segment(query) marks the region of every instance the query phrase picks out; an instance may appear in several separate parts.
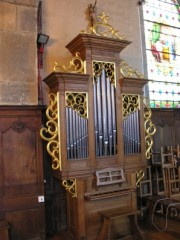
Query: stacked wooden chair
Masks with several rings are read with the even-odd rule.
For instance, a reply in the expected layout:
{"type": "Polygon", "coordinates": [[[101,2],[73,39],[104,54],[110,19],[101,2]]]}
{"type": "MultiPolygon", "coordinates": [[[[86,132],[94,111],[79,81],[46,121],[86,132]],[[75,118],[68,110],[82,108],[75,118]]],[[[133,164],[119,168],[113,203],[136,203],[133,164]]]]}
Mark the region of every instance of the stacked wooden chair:
{"type": "Polygon", "coordinates": [[[180,152],[179,151],[179,145],[177,145],[177,146],[174,150],[172,146],[171,147],[167,147],[167,148],[166,152],[161,146],[161,162],[163,174],[163,178],[164,186],[165,196],[171,198],[179,198],[180,200],[180,171],[177,163],[177,159],[179,159],[180,152]]]}
{"type": "MultiPolygon", "coordinates": [[[[180,217],[180,168],[178,163],[179,155],[180,157],[179,145],[177,145],[175,149],[172,146],[164,148],[162,146],[159,153],[156,152],[153,157],[156,161],[152,162],[156,167],[161,167],[162,169],[163,183],[164,186],[163,191],[160,192],[158,188],[158,183],[157,186],[157,195],[148,198],[147,204],[149,211],[150,221],[158,228],[154,221],[154,213],[166,216],[166,228],[167,226],[167,217],[170,217],[174,219],[179,221],[180,217]],[[158,157],[157,158],[158,154],[160,157],[160,161],[157,161],[158,157]]],[[[158,174],[155,176],[158,177],[158,174]]],[[[157,178],[156,181],[157,183],[157,178]]]]}

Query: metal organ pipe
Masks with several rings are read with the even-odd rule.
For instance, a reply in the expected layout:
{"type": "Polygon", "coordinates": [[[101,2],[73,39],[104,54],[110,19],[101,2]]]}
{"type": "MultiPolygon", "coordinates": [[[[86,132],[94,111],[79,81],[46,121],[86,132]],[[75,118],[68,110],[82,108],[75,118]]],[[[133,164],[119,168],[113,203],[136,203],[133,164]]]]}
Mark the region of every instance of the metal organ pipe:
{"type": "Polygon", "coordinates": [[[73,125],[73,143],[74,147],[73,145],[74,151],[74,158],[77,158],[77,145],[76,130],[76,115],[75,117],[76,112],[74,111],[72,111],[72,115],[73,125]]]}
{"type": "Polygon", "coordinates": [[[113,84],[111,84],[111,98],[112,114],[112,120],[113,136],[113,153],[115,156],[116,152],[116,136],[117,132],[116,125],[116,115],[115,100],[115,85],[113,84]]]}
{"type": "Polygon", "coordinates": [[[76,111],[76,129],[74,130],[76,130],[77,144],[77,158],[80,158],[80,143],[79,128],[79,117],[76,111]]]}
{"type": "Polygon", "coordinates": [[[87,123],[87,119],[84,119],[84,146],[85,144],[84,149],[84,158],[87,158],[88,156],[88,132],[87,123]]]}
{"type": "Polygon", "coordinates": [[[66,107],[66,128],[67,142],[67,157],[69,160],[70,156],[70,142],[69,139],[70,141],[69,128],[69,109],[70,108],[66,107]]]}
{"type": "MultiPolygon", "coordinates": [[[[67,145],[67,158],[70,159],[76,159],[87,158],[88,156],[88,121],[86,117],[81,115],[80,111],[82,106],[79,103],[80,107],[76,105],[78,105],[79,104],[74,104],[74,106],[66,106],[66,125],[67,145]]],[[[76,99],[76,94],[74,94],[74,98],[76,99]]],[[[82,98],[82,100],[84,96],[82,94],[82,98]]]]}
{"type": "Polygon", "coordinates": [[[97,108],[97,84],[94,84],[94,121],[95,137],[95,146],[96,156],[100,155],[99,154],[98,139],[98,133],[99,135],[98,126],[98,120],[97,115],[98,117],[97,108]]]}
{"type": "Polygon", "coordinates": [[[78,118],[79,122],[79,141],[80,145],[79,143],[80,146],[79,150],[80,156],[80,158],[84,157],[82,155],[82,127],[81,118],[80,117],[78,118]]]}
{"type": "Polygon", "coordinates": [[[69,131],[70,135],[69,133],[70,141],[70,152],[72,159],[73,157],[73,149],[74,151],[73,142],[73,121],[72,114],[72,110],[73,109],[69,108],[69,131]]]}
{"type": "Polygon", "coordinates": [[[94,120],[95,134],[96,152],[96,156],[98,157],[111,155],[115,155],[116,153],[116,123],[115,100],[115,86],[111,79],[107,73],[107,71],[113,71],[113,67],[111,68],[110,64],[98,63],[96,64],[95,62],[94,67],[95,71],[97,66],[97,73],[98,71],[97,77],[95,74],[94,81],[94,120]]]}
{"type": "Polygon", "coordinates": [[[103,125],[102,118],[102,105],[101,94],[102,96],[101,83],[99,76],[97,79],[98,80],[97,83],[97,106],[98,112],[97,110],[98,116],[98,129],[99,145],[99,156],[102,156],[103,154],[103,134],[102,123],[103,125]]]}
{"type": "Polygon", "coordinates": [[[106,81],[107,81],[105,73],[105,71],[103,68],[101,78],[102,88],[101,93],[102,91],[102,108],[103,124],[103,138],[104,152],[104,156],[107,156],[108,154],[108,128],[107,119],[108,121],[107,116],[108,118],[107,111],[107,86],[106,81]]]}
{"type": "Polygon", "coordinates": [[[109,154],[112,155],[113,138],[112,127],[112,109],[111,94],[111,86],[109,78],[107,80],[107,102],[108,118],[108,127],[109,143],[109,154]]]}
{"type": "Polygon", "coordinates": [[[123,121],[123,127],[124,145],[124,152],[126,155],[131,154],[136,154],[140,152],[140,134],[139,117],[139,110],[137,110],[127,115],[125,119],[123,121]]]}

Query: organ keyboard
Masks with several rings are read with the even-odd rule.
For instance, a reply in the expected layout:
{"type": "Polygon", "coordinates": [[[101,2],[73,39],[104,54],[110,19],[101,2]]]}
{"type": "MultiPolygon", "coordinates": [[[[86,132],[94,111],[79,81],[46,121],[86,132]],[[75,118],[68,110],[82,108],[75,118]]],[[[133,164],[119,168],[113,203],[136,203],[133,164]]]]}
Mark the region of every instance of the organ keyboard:
{"type": "Polygon", "coordinates": [[[91,194],[87,194],[85,195],[85,199],[91,201],[99,199],[102,199],[115,197],[123,195],[128,195],[126,194],[132,193],[136,190],[133,189],[128,188],[124,189],[123,189],[112,191],[103,192],[91,194]]]}

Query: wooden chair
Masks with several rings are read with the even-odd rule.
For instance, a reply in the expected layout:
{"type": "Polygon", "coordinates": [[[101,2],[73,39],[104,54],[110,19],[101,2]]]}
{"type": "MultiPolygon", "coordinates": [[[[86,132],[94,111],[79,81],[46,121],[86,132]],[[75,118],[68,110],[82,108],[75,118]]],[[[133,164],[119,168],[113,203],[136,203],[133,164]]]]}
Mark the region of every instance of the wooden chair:
{"type": "Polygon", "coordinates": [[[170,197],[171,199],[172,195],[174,198],[177,194],[178,195],[180,196],[180,181],[178,172],[176,166],[176,161],[174,156],[172,147],[171,146],[167,152],[164,152],[163,148],[161,146],[161,164],[163,172],[163,176],[164,188],[166,197],[170,197]]]}
{"type": "Polygon", "coordinates": [[[161,165],[161,152],[152,152],[152,158],[151,156],[152,164],[153,166],[157,166],[161,165]]]}
{"type": "Polygon", "coordinates": [[[178,143],[174,149],[172,146],[167,146],[167,151],[168,153],[172,153],[174,157],[174,163],[176,167],[177,165],[177,159],[180,159],[180,150],[179,145],[178,143]]]}

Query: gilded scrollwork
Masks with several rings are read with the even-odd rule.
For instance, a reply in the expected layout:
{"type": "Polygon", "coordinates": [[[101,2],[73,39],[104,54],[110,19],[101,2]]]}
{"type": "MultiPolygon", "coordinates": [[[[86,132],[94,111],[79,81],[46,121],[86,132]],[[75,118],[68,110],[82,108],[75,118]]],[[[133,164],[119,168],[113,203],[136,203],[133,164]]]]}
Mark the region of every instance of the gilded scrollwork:
{"type": "Polygon", "coordinates": [[[153,136],[156,132],[156,127],[152,122],[151,118],[152,114],[152,112],[150,108],[147,103],[146,105],[144,102],[144,107],[145,107],[144,111],[144,115],[145,123],[144,121],[145,134],[146,150],[146,159],[150,159],[152,154],[153,140],[153,136]]]}
{"type": "Polygon", "coordinates": [[[98,15],[97,18],[93,18],[93,22],[91,19],[90,26],[91,27],[88,27],[87,31],[82,31],[83,33],[90,34],[94,34],[98,36],[109,37],[118,39],[123,40],[124,40],[127,38],[123,35],[119,34],[119,31],[115,29],[108,23],[109,19],[110,19],[108,15],[103,11],[103,12],[98,15]]]}
{"type": "Polygon", "coordinates": [[[123,94],[122,96],[123,112],[123,118],[125,118],[130,114],[134,112],[138,109],[140,109],[139,96],[139,95],[123,94]]]}
{"type": "Polygon", "coordinates": [[[127,62],[123,60],[122,62],[121,60],[120,68],[120,72],[123,77],[130,78],[134,76],[140,78],[144,78],[144,75],[140,73],[139,73],[137,69],[133,70],[133,68],[129,66],[127,62]]]}
{"type": "Polygon", "coordinates": [[[56,140],[53,140],[49,141],[46,148],[47,148],[47,151],[52,158],[53,159],[52,162],[52,169],[56,170],[60,169],[59,153],[59,142],[56,140]]]}
{"type": "Polygon", "coordinates": [[[52,158],[52,169],[56,170],[60,169],[61,171],[61,164],[60,145],[60,138],[59,140],[60,134],[59,135],[60,128],[58,122],[58,98],[59,100],[58,94],[50,93],[49,95],[49,99],[50,103],[47,109],[46,110],[46,115],[48,120],[46,123],[46,127],[42,127],[40,131],[40,135],[42,139],[48,142],[46,148],[49,154],[52,158]]]}
{"type": "Polygon", "coordinates": [[[78,93],[70,92],[66,92],[66,107],[69,107],[76,111],[79,115],[80,116],[84,118],[88,118],[87,105],[87,93],[78,93]]]}
{"type": "Polygon", "coordinates": [[[136,180],[137,178],[136,183],[136,187],[140,187],[140,183],[144,177],[144,175],[145,175],[143,170],[139,170],[141,171],[137,171],[136,174],[136,180]]]}
{"type": "Polygon", "coordinates": [[[58,62],[55,62],[55,65],[53,69],[55,72],[60,71],[74,73],[84,73],[84,69],[85,69],[84,65],[84,61],[80,58],[80,54],[77,52],[76,52],[74,57],[70,60],[69,66],[67,68],[64,64],[63,66],[59,65],[58,66],[58,62]]]}
{"type": "Polygon", "coordinates": [[[115,85],[116,84],[115,81],[115,64],[113,63],[105,62],[101,62],[93,61],[93,70],[94,80],[95,84],[97,82],[97,78],[100,76],[101,76],[103,68],[105,71],[106,77],[109,78],[111,83],[115,85]]]}
{"type": "Polygon", "coordinates": [[[77,199],[77,188],[76,179],[66,179],[68,180],[64,180],[62,183],[62,184],[65,188],[72,196],[72,197],[76,197],[77,199]]]}

